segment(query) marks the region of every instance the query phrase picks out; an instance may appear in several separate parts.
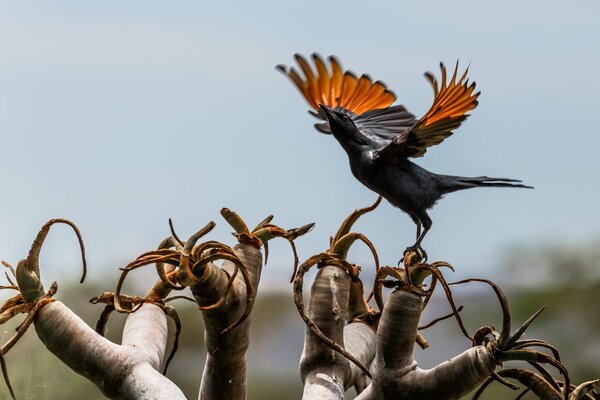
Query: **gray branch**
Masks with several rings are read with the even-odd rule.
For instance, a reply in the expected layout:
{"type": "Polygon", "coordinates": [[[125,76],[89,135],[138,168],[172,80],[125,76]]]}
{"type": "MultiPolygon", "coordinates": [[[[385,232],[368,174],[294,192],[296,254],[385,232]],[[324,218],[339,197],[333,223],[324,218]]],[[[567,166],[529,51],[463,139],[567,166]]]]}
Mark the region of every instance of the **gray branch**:
{"type": "Polygon", "coordinates": [[[91,381],[108,397],[112,399],[151,400],[184,400],[185,396],[175,384],[157,371],[163,357],[166,344],[166,322],[163,311],[153,305],[145,304],[140,311],[140,315],[133,314],[124,333],[124,345],[117,345],[98,334],[61,302],[55,301],[43,307],[35,316],[35,328],[39,338],[52,353],[73,370],[91,381]]]}
{"type": "MultiPolygon", "coordinates": [[[[375,355],[375,334],[367,325],[359,322],[347,325],[350,284],[350,276],[340,268],[326,265],[319,270],[312,287],[308,307],[308,313],[310,318],[325,336],[337,343],[343,343],[346,349],[364,365],[369,365],[375,355]]],[[[364,374],[357,366],[351,363],[343,356],[328,346],[307,327],[305,334],[304,347],[300,363],[301,371],[301,377],[304,383],[303,399],[308,400],[331,399],[343,399],[346,389],[354,385],[364,374]]]]}
{"type": "MultiPolygon", "coordinates": [[[[229,293],[225,302],[217,308],[203,311],[203,319],[205,323],[205,341],[208,353],[202,377],[199,400],[220,399],[242,400],[246,398],[246,366],[245,355],[249,345],[249,332],[250,322],[249,318],[239,325],[225,333],[220,332],[239,319],[246,310],[247,289],[239,273],[229,293]]],[[[228,278],[234,271],[234,263],[225,260],[220,268],[208,263],[208,280],[191,287],[198,305],[212,304],[225,294],[228,278]],[[216,287],[223,291],[219,293],[214,292],[216,287]],[[211,291],[207,292],[203,289],[209,287],[211,291]]],[[[259,249],[251,245],[239,244],[234,247],[235,253],[246,267],[249,273],[254,291],[258,289],[262,267],[262,255],[259,249]]]]}
{"type": "Polygon", "coordinates": [[[483,346],[474,347],[430,370],[421,370],[412,356],[422,305],[422,298],[418,295],[404,290],[395,290],[390,296],[382,315],[377,334],[377,353],[372,367],[373,381],[355,400],[400,400],[405,399],[434,400],[442,398],[448,400],[459,399],[477,387],[494,371],[496,364],[490,352],[483,346]]]}

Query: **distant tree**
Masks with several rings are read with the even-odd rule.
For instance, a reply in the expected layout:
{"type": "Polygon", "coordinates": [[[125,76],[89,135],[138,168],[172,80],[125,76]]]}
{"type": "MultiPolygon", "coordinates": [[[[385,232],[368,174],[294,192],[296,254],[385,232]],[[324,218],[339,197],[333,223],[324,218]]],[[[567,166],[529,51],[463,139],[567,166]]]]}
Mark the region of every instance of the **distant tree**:
{"type": "Polygon", "coordinates": [[[541,285],[550,285],[559,286],[576,283],[578,285],[595,284],[600,278],[600,240],[571,244],[559,242],[525,246],[514,246],[512,251],[507,252],[509,255],[505,263],[511,272],[519,272],[519,276],[526,282],[534,282],[541,285]]]}

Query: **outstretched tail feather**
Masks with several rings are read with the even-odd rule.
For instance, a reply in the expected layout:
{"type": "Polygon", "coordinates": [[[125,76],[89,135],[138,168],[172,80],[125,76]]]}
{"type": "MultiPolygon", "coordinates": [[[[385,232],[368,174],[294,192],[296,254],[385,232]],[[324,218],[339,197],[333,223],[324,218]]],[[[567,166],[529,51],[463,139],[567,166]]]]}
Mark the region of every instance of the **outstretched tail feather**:
{"type": "Polygon", "coordinates": [[[440,186],[443,193],[448,193],[460,190],[478,187],[501,187],[522,188],[533,189],[533,186],[523,185],[521,180],[502,178],[496,178],[484,176],[477,177],[441,176],[441,184],[440,186]]]}
{"type": "Polygon", "coordinates": [[[520,183],[523,181],[521,180],[505,178],[499,178],[483,176],[479,176],[481,177],[473,177],[467,178],[461,177],[460,179],[464,181],[480,183],[491,182],[511,182],[520,183]]]}
{"type": "Polygon", "coordinates": [[[481,182],[473,184],[473,187],[506,187],[523,188],[534,189],[534,187],[522,184],[509,183],[505,182],[481,182]]]}

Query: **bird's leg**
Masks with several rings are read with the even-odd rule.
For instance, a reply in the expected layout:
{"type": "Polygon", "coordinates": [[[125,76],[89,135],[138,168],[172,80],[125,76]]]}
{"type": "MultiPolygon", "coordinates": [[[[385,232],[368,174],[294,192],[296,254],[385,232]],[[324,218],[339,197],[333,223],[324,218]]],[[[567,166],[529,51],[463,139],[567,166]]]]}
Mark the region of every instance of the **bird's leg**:
{"type": "Polygon", "coordinates": [[[417,253],[415,259],[414,257],[415,262],[424,261],[427,259],[426,254],[423,249],[418,246],[417,245],[421,236],[422,226],[421,221],[416,217],[412,217],[416,225],[416,237],[417,243],[414,245],[406,248],[403,254],[403,257],[399,260],[398,264],[399,268],[404,262],[404,260],[408,253],[413,252],[417,253]]]}
{"type": "Polygon", "coordinates": [[[423,213],[419,218],[417,223],[417,237],[416,241],[414,245],[407,248],[404,253],[405,255],[409,252],[413,251],[417,253],[420,257],[420,262],[425,262],[427,259],[427,255],[426,251],[422,248],[421,244],[425,236],[431,227],[432,225],[432,221],[426,213],[423,213]],[[421,231],[421,227],[423,228],[421,231]]]}
{"type": "Polygon", "coordinates": [[[427,259],[427,254],[420,244],[426,232],[427,231],[421,231],[423,226],[420,220],[417,224],[416,238],[416,242],[414,246],[411,247],[417,252],[418,260],[421,262],[425,262],[427,259]]]}
{"type": "MultiPolygon", "coordinates": [[[[414,222],[415,223],[417,228],[416,233],[416,237],[418,241],[418,239],[420,235],[421,229],[421,223],[419,219],[416,216],[409,214],[411,218],[414,222]]],[[[403,253],[403,257],[397,263],[398,267],[400,267],[403,265],[405,257],[406,257],[409,252],[414,251],[413,247],[409,247],[405,249],[403,253]]]]}

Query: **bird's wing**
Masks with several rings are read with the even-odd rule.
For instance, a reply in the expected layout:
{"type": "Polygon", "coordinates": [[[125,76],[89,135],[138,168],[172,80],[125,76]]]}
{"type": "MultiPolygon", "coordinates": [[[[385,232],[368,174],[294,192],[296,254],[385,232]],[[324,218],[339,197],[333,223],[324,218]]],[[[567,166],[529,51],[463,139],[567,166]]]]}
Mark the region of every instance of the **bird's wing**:
{"type": "MultiPolygon", "coordinates": [[[[354,117],[370,110],[387,108],[395,101],[396,97],[394,93],[390,91],[384,83],[380,81],[373,82],[369,76],[364,74],[359,78],[352,72],[343,70],[339,61],[335,56],[328,56],[329,65],[318,53],[313,53],[311,57],[315,66],[314,69],[307,59],[299,54],[293,55],[300,68],[302,75],[293,67],[289,68],[280,64],[276,68],[286,75],[295,85],[312,109],[309,113],[323,120],[327,120],[318,107],[322,104],[337,111],[345,112],[354,117]]],[[[323,133],[330,133],[327,126],[318,123],[315,127],[323,133]]]]}
{"type": "Polygon", "coordinates": [[[478,103],[477,99],[481,92],[475,92],[475,82],[470,84],[466,78],[468,67],[457,81],[458,63],[450,80],[447,80],[447,72],[445,67],[441,62],[441,85],[432,73],[426,71],[425,76],[432,86],[434,91],[434,100],[432,106],[427,112],[408,132],[404,131],[399,133],[387,147],[378,152],[378,156],[396,154],[408,157],[420,157],[424,155],[428,147],[439,144],[453,133],[468,116],[467,112],[475,108],[478,103]]]}
{"type": "Polygon", "coordinates": [[[355,117],[353,121],[361,133],[378,144],[376,150],[380,150],[394,142],[404,141],[412,128],[416,125],[417,121],[416,117],[405,109],[401,104],[384,109],[378,109],[369,111],[355,117]]]}

